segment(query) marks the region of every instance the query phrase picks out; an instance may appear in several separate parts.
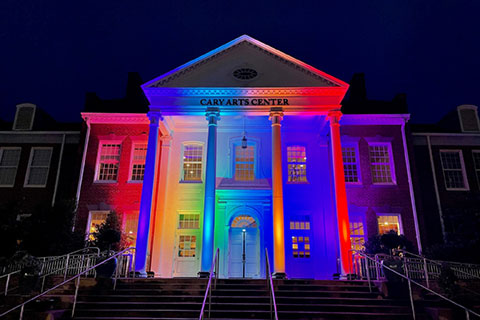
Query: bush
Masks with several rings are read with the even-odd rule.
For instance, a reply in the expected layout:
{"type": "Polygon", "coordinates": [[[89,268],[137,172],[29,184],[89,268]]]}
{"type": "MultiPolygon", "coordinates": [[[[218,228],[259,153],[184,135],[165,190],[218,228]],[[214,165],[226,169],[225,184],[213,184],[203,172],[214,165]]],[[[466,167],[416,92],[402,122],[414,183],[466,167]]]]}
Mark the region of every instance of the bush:
{"type": "Polygon", "coordinates": [[[398,235],[395,231],[391,230],[391,231],[382,235],[377,235],[370,237],[365,245],[365,249],[368,254],[377,254],[381,253],[386,254],[393,254],[393,249],[402,249],[411,252],[415,249],[413,245],[404,235],[398,235]]]}
{"type": "Polygon", "coordinates": [[[125,236],[121,228],[121,224],[118,218],[118,216],[115,212],[111,212],[107,217],[106,221],[100,225],[96,225],[96,232],[93,233],[93,237],[94,239],[89,242],[90,246],[94,246],[99,248],[103,251],[106,250],[111,251],[109,250],[119,251],[125,248],[126,244],[125,243],[125,236]]]}

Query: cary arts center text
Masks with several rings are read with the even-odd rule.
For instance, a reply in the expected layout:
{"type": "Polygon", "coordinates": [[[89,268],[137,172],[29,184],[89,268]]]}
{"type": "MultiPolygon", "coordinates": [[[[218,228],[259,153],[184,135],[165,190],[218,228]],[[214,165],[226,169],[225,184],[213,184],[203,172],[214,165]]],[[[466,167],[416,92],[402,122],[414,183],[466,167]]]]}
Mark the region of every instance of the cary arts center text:
{"type": "Polygon", "coordinates": [[[205,106],[250,106],[248,105],[256,106],[261,105],[270,106],[274,106],[289,105],[288,99],[268,98],[269,99],[259,98],[241,98],[237,99],[200,99],[200,105],[205,106]]]}

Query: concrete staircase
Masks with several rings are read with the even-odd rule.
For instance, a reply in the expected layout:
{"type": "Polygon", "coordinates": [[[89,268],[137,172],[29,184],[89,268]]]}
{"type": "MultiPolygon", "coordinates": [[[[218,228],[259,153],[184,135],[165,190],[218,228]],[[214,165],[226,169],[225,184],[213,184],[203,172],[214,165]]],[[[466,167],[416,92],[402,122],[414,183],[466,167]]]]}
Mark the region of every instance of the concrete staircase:
{"type": "MultiPolygon", "coordinates": [[[[207,282],[205,279],[136,279],[119,281],[116,290],[96,288],[87,288],[80,291],[75,315],[75,319],[102,319],[106,320],[121,319],[139,320],[152,319],[198,319],[207,282]]],[[[279,319],[412,319],[408,300],[398,300],[384,299],[376,288],[370,294],[367,282],[361,281],[297,280],[274,280],[279,319]]],[[[219,279],[216,288],[212,293],[212,307],[210,317],[214,319],[270,319],[270,300],[265,280],[249,280],[219,279]]]]}

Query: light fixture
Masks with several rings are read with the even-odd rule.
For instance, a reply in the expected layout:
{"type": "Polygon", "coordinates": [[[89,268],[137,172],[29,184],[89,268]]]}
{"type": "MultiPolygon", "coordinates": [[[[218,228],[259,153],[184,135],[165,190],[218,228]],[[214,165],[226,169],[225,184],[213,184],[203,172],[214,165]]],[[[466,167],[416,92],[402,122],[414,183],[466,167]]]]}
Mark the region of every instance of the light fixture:
{"type": "Polygon", "coordinates": [[[244,117],[243,126],[244,128],[243,133],[243,137],[241,141],[241,145],[242,149],[247,149],[248,144],[247,142],[245,126],[245,115],[244,117]]]}

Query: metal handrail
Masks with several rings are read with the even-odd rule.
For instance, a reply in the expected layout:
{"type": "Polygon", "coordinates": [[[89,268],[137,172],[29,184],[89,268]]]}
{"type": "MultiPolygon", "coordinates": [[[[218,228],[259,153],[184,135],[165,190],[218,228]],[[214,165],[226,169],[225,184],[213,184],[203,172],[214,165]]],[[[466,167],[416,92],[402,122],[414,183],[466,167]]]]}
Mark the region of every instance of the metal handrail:
{"type": "Polygon", "coordinates": [[[5,277],[7,278],[6,281],[5,286],[5,290],[4,295],[7,296],[8,289],[11,276],[17,273],[20,273],[21,270],[18,270],[11,272],[7,274],[1,275],[0,278],[1,279],[5,277]]]}
{"type": "MultiPolygon", "coordinates": [[[[451,303],[464,310],[466,314],[466,319],[469,320],[470,318],[470,314],[474,315],[480,318],[480,314],[479,314],[468,308],[446,297],[441,294],[434,291],[413,280],[409,277],[398,272],[382,263],[381,263],[380,267],[384,268],[395,274],[408,281],[409,292],[413,318],[415,320],[416,316],[413,298],[411,284],[412,283],[447,301],[451,303]]],[[[356,250],[351,250],[357,255],[374,262],[376,266],[379,264],[378,260],[373,259],[364,253],[356,250]]],[[[369,275],[368,262],[367,263],[367,275],[369,275]]],[[[369,285],[370,287],[370,277],[368,277],[369,285]]]]}
{"type": "Polygon", "coordinates": [[[43,292],[6,311],[1,314],[0,313],[0,317],[7,315],[7,314],[20,308],[20,315],[19,320],[22,320],[25,306],[28,302],[34,301],[52,291],[68,283],[73,280],[76,280],[75,287],[75,292],[71,316],[73,318],[77,301],[79,285],[80,283],[80,277],[85,274],[103,264],[123,254],[128,251],[135,250],[135,247],[130,247],[119,252],[89,268],[81,272],[53,287],[43,292]]]}
{"type": "Polygon", "coordinates": [[[202,320],[204,316],[205,309],[207,300],[208,297],[209,299],[209,303],[208,318],[210,318],[211,308],[211,284],[213,275],[215,272],[215,278],[214,287],[216,290],[216,286],[218,275],[218,264],[219,248],[217,248],[215,256],[212,262],[212,264],[209,273],[209,279],[207,285],[201,310],[199,317],[199,320],[202,320]]]}
{"type": "Polygon", "coordinates": [[[269,260],[267,247],[266,249],[265,247],[266,265],[266,272],[267,286],[269,290],[270,300],[270,315],[271,319],[279,320],[278,319],[276,301],[274,289],[269,260]],[[273,311],[272,308],[272,302],[273,304],[273,311]]]}

